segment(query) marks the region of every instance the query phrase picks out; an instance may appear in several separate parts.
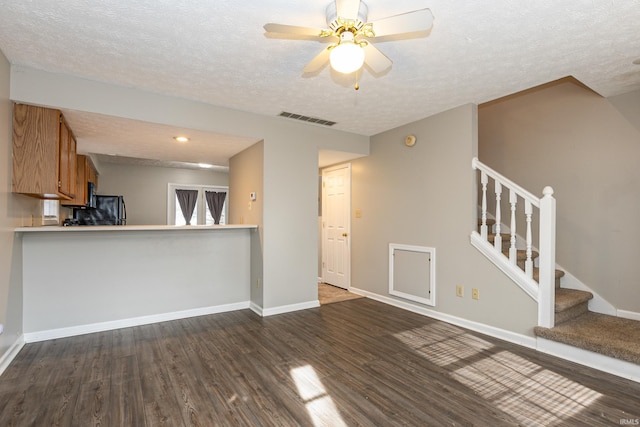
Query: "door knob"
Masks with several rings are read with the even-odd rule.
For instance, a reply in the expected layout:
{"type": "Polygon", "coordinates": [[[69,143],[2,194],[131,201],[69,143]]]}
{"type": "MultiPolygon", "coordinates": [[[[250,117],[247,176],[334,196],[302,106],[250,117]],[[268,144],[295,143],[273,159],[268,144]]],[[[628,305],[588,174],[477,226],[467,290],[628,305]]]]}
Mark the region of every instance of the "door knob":
{"type": "Polygon", "coordinates": [[[344,237],[347,237],[349,235],[346,233],[342,233],[343,238],[344,237]]]}

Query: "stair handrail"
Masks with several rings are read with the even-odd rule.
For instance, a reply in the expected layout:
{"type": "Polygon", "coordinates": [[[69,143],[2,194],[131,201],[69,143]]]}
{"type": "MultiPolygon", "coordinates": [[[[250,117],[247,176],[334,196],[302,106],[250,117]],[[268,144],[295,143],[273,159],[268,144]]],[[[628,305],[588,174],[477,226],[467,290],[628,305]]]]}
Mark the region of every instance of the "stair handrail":
{"type": "Polygon", "coordinates": [[[479,236],[475,229],[472,233],[472,243],[486,254],[496,264],[502,263],[504,272],[524,289],[538,304],[538,326],[550,328],[554,326],[555,286],[556,204],[552,188],[548,186],[543,189],[543,194],[540,198],[478,160],[475,156],[472,160],[472,168],[481,172],[482,197],[481,208],[481,230],[479,236]],[[526,236],[526,258],[524,275],[520,268],[516,266],[517,260],[515,225],[515,217],[516,205],[518,196],[525,200],[525,212],[527,225],[526,236]],[[509,202],[511,206],[511,219],[510,228],[511,238],[508,258],[503,255],[502,250],[501,223],[502,219],[500,205],[503,186],[509,189],[509,202]],[[487,219],[487,201],[486,196],[488,177],[494,180],[496,193],[495,234],[493,248],[489,250],[487,219]],[[531,286],[533,273],[531,224],[533,212],[533,205],[539,209],[539,255],[538,260],[539,276],[536,289],[531,286]],[[483,251],[492,251],[494,254],[488,254],[483,251]]]}

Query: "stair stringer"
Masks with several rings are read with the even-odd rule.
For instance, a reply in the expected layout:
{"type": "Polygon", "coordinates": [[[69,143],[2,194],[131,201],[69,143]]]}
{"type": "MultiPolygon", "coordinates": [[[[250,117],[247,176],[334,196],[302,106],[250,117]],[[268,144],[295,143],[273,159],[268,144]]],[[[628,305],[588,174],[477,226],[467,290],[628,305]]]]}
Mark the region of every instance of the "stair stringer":
{"type": "Polygon", "coordinates": [[[531,278],[527,277],[525,273],[516,265],[511,264],[508,258],[501,253],[495,250],[494,246],[486,240],[476,231],[472,231],[470,238],[471,244],[477,249],[505,274],[536,302],[538,302],[539,296],[539,290],[538,283],[531,278]]]}
{"type": "Polygon", "coordinates": [[[561,266],[556,264],[557,268],[564,271],[565,273],[561,280],[561,288],[570,289],[590,292],[594,296],[588,303],[588,307],[589,311],[618,317],[618,311],[615,307],[596,292],[594,291],[578,279],[561,266]]]}
{"type": "MultiPolygon", "coordinates": [[[[561,279],[561,287],[567,289],[577,290],[589,292],[594,296],[588,303],[589,311],[607,315],[618,316],[618,309],[592,289],[569,272],[570,271],[556,262],[555,269],[564,271],[564,275],[561,279]]],[[[516,234],[516,247],[523,247],[527,244],[520,235],[516,234]]],[[[538,251],[538,247],[532,246],[532,251],[538,251]]],[[[537,259],[535,259],[533,264],[537,267],[538,266],[537,259]]],[[[508,227],[504,226],[506,228],[509,233],[508,227]]]]}
{"type": "MultiPolygon", "coordinates": [[[[592,293],[593,297],[588,303],[588,310],[594,312],[619,317],[638,319],[631,315],[621,315],[619,310],[600,295],[570,273],[567,269],[556,263],[554,268],[561,270],[565,273],[561,280],[561,288],[585,291],[592,293]]],[[[474,240],[473,233],[475,233],[479,239],[479,244],[483,242],[480,234],[474,231],[471,236],[471,243],[504,272],[517,284],[522,287],[518,281],[511,275],[506,272],[498,263],[503,264],[508,268],[514,267],[509,261],[507,257],[502,254],[497,254],[494,250],[487,253],[474,244],[474,240]],[[498,255],[502,256],[501,260],[498,255]]],[[[526,241],[523,237],[516,233],[516,247],[521,248],[526,247],[526,241]]],[[[535,291],[536,298],[524,288],[522,289],[537,302],[538,283],[532,280],[535,291]]],[[[510,234],[510,227],[502,222],[501,227],[502,234],[510,234]]],[[[486,244],[485,250],[489,249],[494,247],[488,241],[484,241],[486,244]]],[[[516,268],[526,280],[526,277],[521,269],[516,266],[516,268]]],[[[493,215],[487,213],[487,218],[496,219],[493,215]]],[[[538,260],[534,259],[534,265],[538,268],[538,260]]],[[[537,247],[532,246],[532,250],[537,252],[539,251],[537,247]]],[[[518,272],[514,272],[514,275],[519,276],[518,272]]]]}

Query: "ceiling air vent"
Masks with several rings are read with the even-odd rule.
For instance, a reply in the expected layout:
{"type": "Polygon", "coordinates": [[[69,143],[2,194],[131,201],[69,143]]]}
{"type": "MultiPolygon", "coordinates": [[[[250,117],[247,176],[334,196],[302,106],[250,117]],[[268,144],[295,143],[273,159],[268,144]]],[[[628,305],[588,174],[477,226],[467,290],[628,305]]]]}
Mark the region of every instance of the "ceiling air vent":
{"type": "Polygon", "coordinates": [[[326,120],[297,114],[282,111],[279,116],[288,118],[307,122],[314,123],[326,126],[332,126],[336,124],[336,122],[326,120]]]}

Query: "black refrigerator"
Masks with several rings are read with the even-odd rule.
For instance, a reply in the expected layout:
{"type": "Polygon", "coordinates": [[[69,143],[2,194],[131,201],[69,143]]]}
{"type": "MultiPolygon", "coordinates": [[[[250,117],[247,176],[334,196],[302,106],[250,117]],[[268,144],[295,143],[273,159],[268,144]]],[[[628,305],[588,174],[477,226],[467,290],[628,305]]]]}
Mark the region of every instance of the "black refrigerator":
{"type": "Polygon", "coordinates": [[[126,208],[123,196],[113,196],[97,195],[96,198],[95,208],[74,208],[74,220],[76,220],[78,225],[126,225],[126,208]]]}

